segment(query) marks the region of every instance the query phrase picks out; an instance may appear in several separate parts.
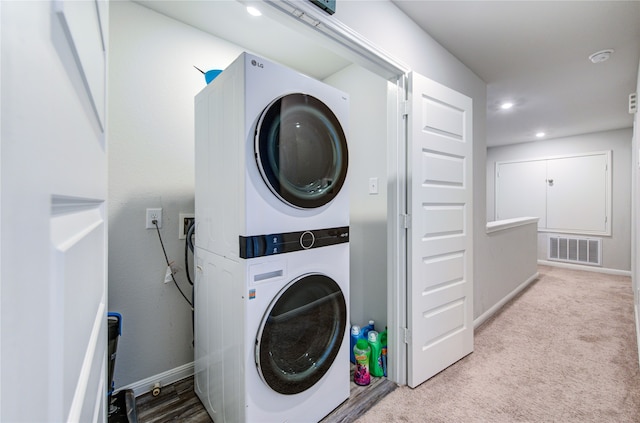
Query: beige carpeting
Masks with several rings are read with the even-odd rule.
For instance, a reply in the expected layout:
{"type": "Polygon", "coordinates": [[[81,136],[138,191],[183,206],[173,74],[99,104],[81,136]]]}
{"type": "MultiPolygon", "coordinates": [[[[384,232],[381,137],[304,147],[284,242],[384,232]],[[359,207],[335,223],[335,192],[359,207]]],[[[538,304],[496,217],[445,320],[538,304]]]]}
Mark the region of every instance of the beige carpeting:
{"type": "Polygon", "coordinates": [[[389,422],[601,422],[640,422],[640,376],[634,318],[633,297],[630,278],[596,273],[541,266],[539,279],[475,331],[475,349],[473,353],[416,388],[400,387],[379,402],[356,422],[362,423],[389,422]]]}

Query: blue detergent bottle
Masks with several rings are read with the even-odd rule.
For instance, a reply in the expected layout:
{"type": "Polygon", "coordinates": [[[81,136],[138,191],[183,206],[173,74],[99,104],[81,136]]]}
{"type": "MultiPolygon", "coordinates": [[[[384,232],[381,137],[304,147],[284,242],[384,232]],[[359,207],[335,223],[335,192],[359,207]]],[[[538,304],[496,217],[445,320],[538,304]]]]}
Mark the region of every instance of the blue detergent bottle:
{"type": "Polygon", "coordinates": [[[356,364],[355,356],[354,352],[354,348],[356,345],[358,339],[363,337],[362,336],[362,332],[360,326],[356,325],[351,326],[350,339],[350,359],[351,363],[356,364]]]}
{"type": "Polygon", "coordinates": [[[368,333],[375,330],[374,324],[374,320],[369,320],[367,325],[362,328],[362,336],[364,339],[368,339],[368,333]]]}
{"type": "Polygon", "coordinates": [[[384,331],[380,333],[380,334],[381,354],[383,371],[385,378],[387,375],[387,327],[385,327],[384,331]]]}

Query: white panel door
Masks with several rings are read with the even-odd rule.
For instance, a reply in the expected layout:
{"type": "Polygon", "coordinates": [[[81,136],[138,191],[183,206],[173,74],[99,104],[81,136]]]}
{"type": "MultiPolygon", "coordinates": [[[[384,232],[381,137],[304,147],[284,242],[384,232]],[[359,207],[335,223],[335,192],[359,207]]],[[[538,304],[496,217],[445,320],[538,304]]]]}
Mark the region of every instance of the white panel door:
{"type": "Polygon", "coordinates": [[[554,159],[547,160],[547,221],[545,227],[549,230],[567,230],[583,232],[607,232],[608,190],[608,154],[598,154],[554,159]]]}
{"type": "Polygon", "coordinates": [[[539,227],[546,227],[547,206],[546,197],[546,180],[547,165],[545,160],[531,160],[533,161],[498,163],[496,170],[496,220],[501,220],[526,216],[539,218],[539,227]]]}
{"type": "Polygon", "coordinates": [[[107,160],[105,128],[107,7],[92,1],[63,1],[0,2],[2,50],[1,108],[2,113],[0,217],[1,347],[0,422],[106,422],[107,310],[106,270],[107,218],[107,160]]]}
{"type": "Polygon", "coordinates": [[[472,100],[465,96],[415,73],[410,76],[410,91],[408,180],[409,188],[408,196],[411,226],[408,237],[409,276],[408,281],[408,385],[413,388],[473,351],[472,171],[472,100]]]}

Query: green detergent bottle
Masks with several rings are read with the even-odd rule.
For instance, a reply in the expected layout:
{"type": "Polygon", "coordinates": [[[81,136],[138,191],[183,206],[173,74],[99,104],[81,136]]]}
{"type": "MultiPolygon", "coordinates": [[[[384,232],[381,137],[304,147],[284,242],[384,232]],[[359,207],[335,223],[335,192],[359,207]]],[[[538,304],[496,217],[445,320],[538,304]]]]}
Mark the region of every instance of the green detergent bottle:
{"type": "Polygon", "coordinates": [[[368,334],[368,342],[371,349],[369,370],[372,376],[379,377],[384,376],[384,373],[382,359],[382,347],[377,331],[370,331],[368,334]]]}

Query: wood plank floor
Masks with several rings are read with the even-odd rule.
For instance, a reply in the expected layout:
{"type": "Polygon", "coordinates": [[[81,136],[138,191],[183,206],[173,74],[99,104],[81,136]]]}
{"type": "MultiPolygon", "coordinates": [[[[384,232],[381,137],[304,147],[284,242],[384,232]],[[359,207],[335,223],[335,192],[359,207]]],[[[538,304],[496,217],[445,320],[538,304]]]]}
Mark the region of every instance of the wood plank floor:
{"type": "MultiPolygon", "coordinates": [[[[193,389],[193,377],[189,377],[171,385],[163,387],[159,396],[154,398],[150,393],[139,396],[136,400],[136,408],[138,423],[163,423],[170,422],[193,423],[211,423],[212,421],[193,389]]],[[[363,387],[351,382],[350,398],[330,414],[322,420],[322,423],[345,423],[352,422],[364,413],[382,398],[395,389],[397,385],[385,378],[372,378],[372,382],[369,386],[363,387]]],[[[353,381],[353,365],[351,379],[353,381]]]]}
{"type": "Polygon", "coordinates": [[[370,385],[366,386],[362,386],[356,385],[353,381],[354,367],[352,364],[351,369],[351,381],[350,398],[321,421],[323,423],[347,423],[355,421],[358,417],[362,415],[386,395],[396,389],[397,385],[386,378],[371,377],[372,381],[370,385]]]}

